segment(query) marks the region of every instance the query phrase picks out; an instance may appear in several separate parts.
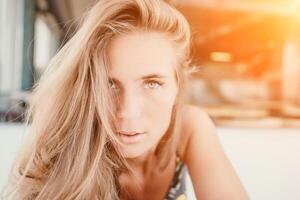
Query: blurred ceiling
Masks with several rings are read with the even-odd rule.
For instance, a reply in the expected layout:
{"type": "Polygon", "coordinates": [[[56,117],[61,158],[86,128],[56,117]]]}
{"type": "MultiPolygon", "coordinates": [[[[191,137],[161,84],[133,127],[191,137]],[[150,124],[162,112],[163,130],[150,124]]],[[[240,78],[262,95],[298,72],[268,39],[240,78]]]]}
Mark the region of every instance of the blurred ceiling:
{"type": "MultiPolygon", "coordinates": [[[[193,43],[196,50],[194,56],[200,62],[212,62],[211,56],[213,52],[223,52],[228,53],[231,57],[228,63],[245,63],[253,69],[250,73],[256,76],[263,74],[263,71],[280,65],[280,61],[276,59],[282,48],[282,42],[285,38],[288,32],[295,27],[295,23],[297,23],[297,30],[291,30],[300,34],[300,15],[298,15],[300,8],[300,0],[172,0],[178,9],[185,15],[191,25],[193,34],[193,43]]],[[[47,4],[49,11],[53,13],[63,32],[73,32],[78,21],[84,12],[98,0],[37,0],[37,4],[41,8],[43,4],[47,4]]]]}
{"type": "MultiPolygon", "coordinates": [[[[174,4],[179,7],[191,9],[195,12],[201,15],[201,10],[209,10],[213,9],[222,10],[229,12],[260,13],[265,14],[287,16],[293,15],[297,15],[300,10],[300,0],[173,0],[174,4]]],[[[86,10],[99,0],[36,0],[39,7],[44,7],[45,3],[49,9],[55,16],[57,21],[66,25],[76,22],[86,10]]]]}
{"type": "Polygon", "coordinates": [[[92,6],[97,0],[37,0],[37,3],[39,7],[43,7],[41,5],[45,4],[48,9],[54,16],[61,28],[64,32],[67,32],[67,30],[71,29],[70,33],[74,31],[71,31],[74,30],[78,21],[82,16],[82,14],[92,6]]]}

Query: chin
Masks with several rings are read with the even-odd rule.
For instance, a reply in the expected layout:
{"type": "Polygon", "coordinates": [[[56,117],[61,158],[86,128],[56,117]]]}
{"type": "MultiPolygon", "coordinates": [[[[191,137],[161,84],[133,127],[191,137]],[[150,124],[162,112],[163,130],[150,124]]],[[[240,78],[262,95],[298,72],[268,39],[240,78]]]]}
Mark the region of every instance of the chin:
{"type": "Polygon", "coordinates": [[[120,149],[122,150],[121,151],[124,156],[124,158],[136,158],[144,154],[147,150],[145,149],[136,148],[132,147],[124,147],[120,149]]]}

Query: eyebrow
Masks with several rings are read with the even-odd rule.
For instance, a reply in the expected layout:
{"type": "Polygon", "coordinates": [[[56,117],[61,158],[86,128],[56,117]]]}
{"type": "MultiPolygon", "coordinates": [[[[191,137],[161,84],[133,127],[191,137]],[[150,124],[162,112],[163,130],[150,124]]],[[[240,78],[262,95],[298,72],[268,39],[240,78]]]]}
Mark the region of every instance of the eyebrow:
{"type": "Polygon", "coordinates": [[[148,74],[150,75],[146,75],[140,78],[142,79],[142,80],[154,78],[166,78],[166,76],[159,74],[148,74]]]}
{"type": "MultiPolygon", "coordinates": [[[[141,78],[135,79],[137,80],[139,79],[144,80],[157,78],[158,79],[162,79],[168,77],[161,74],[159,74],[153,73],[148,75],[142,76],[141,78]]],[[[117,83],[119,83],[121,82],[117,79],[112,77],[110,78],[109,79],[117,83]]]]}

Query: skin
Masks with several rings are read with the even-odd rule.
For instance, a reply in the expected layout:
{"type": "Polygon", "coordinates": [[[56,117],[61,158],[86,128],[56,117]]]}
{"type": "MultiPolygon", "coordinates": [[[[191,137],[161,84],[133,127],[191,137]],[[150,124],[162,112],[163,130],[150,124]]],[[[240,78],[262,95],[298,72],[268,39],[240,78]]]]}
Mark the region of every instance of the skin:
{"type": "Polygon", "coordinates": [[[149,160],[147,154],[154,150],[159,141],[167,129],[170,123],[172,108],[174,104],[177,93],[177,85],[174,68],[176,59],[174,49],[170,42],[157,33],[133,33],[131,34],[119,36],[111,42],[109,50],[109,57],[111,65],[109,72],[111,83],[111,89],[119,97],[117,114],[118,122],[118,129],[124,131],[137,131],[146,132],[145,138],[142,142],[134,144],[124,144],[122,147],[122,152],[133,164],[140,161],[137,165],[149,160]]]}
{"type": "MultiPolygon", "coordinates": [[[[162,172],[157,169],[156,165],[157,161],[153,153],[159,141],[163,136],[167,129],[170,122],[172,109],[178,92],[175,74],[176,58],[176,52],[170,41],[158,33],[135,32],[129,34],[118,36],[111,42],[108,53],[111,65],[109,71],[112,91],[117,94],[119,100],[115,100],[118,106],[117,110],[118,128],[123,131],[136,130],[146,132],[144,138],[139,143],[129,144],[124,144],[120,147],[128,162],[135,172],[135,175],[139,181],[138,185],[134,185],[131,178],[126,174],[121,174],[119,180],[122,186],[136,199],[163,199],[173,178],[175,167],[175,162],[170,162],[169,166],[162,172]],[[153,74],[165,76],[163,77],[145,77],[153,74]]],[[[214,125],[206,113],[197,107],[189,105],[185,105],[182,120],[182,127],[180,143],[177,148],[181,158],[187,166],[192,180],[197,199],[212,200],[226,199],[237,200],[247,200],[248,196],[232,166],[226,156],[218,139],[214,125]]],[[[175,156],[169,160],[175,160],[175,156]]]]}

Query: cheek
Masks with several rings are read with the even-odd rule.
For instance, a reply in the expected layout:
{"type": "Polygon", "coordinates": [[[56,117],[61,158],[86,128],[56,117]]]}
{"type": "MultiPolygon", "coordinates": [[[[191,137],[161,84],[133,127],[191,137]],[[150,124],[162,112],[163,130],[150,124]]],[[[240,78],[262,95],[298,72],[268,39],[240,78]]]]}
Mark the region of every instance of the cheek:
{"type": "Polygon", "coordinates": [[[163,135],[167,129],[169,125],[171,117],[172,111],[173,106],[175,102],[176,92],[173,92],[170,90],[166,91],[160,91],[160,93],[157,93],[150,96],[152,97],[147,98],[145,106],[146,112],[149,114],[144,115],[149,117],[147,120],[148,124],[147,124],[150,129],[157,137],[163,135]]]}

